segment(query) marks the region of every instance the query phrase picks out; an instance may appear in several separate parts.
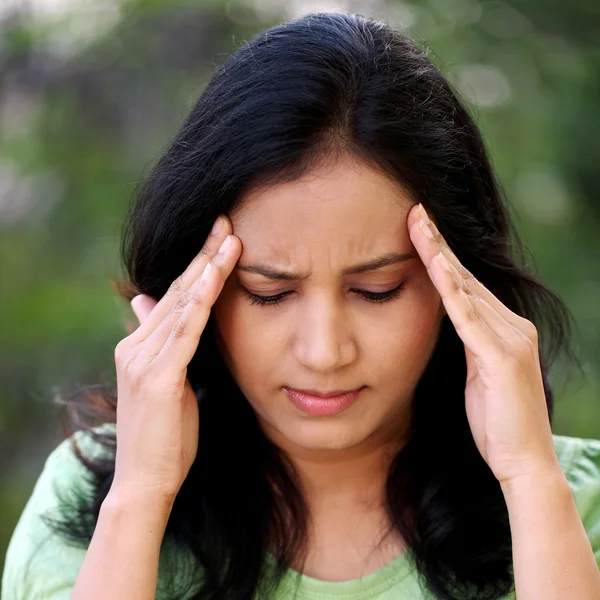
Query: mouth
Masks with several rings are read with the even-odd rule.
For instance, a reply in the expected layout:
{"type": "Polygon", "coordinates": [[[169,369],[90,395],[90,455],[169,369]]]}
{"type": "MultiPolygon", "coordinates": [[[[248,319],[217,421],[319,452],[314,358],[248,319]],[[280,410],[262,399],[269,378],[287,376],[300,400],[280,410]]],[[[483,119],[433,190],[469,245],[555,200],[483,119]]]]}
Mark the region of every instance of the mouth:
{"type": "Polygon", "coordinates": [[[318,397],[321,398],[333,398],[358,391],[361,388],[357,388],[352,390],[344,390],[339,389],[337,390],[323,391],[308,389],[286,388],[292,391],[300,393],[305,395],[318,397]]]}
{"type": "Polygon", "coordinates": [[[315,390],[301,390],[285,387],[284,390],[294,405],[303,412],[313,416],[338,414],[346,409],[353,404],[358,397],[364,386],[354,390],[333,390],[329,391],[315,390]]]}

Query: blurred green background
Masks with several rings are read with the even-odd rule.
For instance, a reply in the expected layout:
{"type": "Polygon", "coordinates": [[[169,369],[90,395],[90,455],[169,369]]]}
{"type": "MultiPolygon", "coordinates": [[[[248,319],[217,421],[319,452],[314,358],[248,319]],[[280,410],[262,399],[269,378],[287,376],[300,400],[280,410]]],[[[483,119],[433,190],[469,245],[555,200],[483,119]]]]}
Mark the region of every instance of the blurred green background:
{"type": "Polygon", "coordinates": [[[600,200],[594,195],[600,188],[600,44],[600,4],[595,0],[524,0],[517,2],[463,0],[326,2],[295,0],[36,0],[22,1],[0,0],[0,571],[7,543],[49,451],[63,438],[53,397],[67,395],[79,386],[114,382],[113,351],[126,333],[122,320],[131,315],[128,305],[114,294],[109,280],[120,275],[118,248],[120,226],[135,186],[175,132],[217,65],[258,31],[290,18],[318,10],[348,10],[388,20],[429,50],[430,58],[461,92],[483,132],[521,233],[532,254],[531,268],[564,299],[573,316],[575,347],[584,368],[584,376],[560,363],[553,371],[556,397],[554,433],[600,439],[600,200]]]}

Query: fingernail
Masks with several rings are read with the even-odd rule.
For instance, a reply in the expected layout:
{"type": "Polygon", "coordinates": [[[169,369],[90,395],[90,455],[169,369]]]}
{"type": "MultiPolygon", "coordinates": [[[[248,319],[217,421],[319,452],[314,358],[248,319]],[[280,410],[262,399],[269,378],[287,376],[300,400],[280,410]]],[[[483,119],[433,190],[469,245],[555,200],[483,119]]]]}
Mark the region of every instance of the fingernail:
{"type": "Polygon", "coordinates": [[[223,254],[228,251],[231,245],[231,237],[232,236],[228,235],[223,242],[220,247],[218,252],[219,254],[223,254]]]}
{"type": "Polygon", "coordinates": [[[222,229],[224,224],[224,220],[220,217],[219,216],[213,225],[213,226],[211,230],[211,234],[214,235],[218,234],[222,229]]]}
{"type": "Polygon", "coordinates": [[[430,220],[425,210],[425,209],[421,203],[419,203],[419,208],[418,210],[420,214],[421,218],[426,224],[430,224],[430,220]]]}
{"type": "Polygon", "coordinates": [[[210,261],[205,267],[205,268],[202,274],[200,281],[205,281],[209,275],[210,271],[212,267],[210,261]]]}
{"type": "Polygon", "coordinates": [[[447,271],[451,273],[451,269],[449,263],[446,258],[442,252],[439,252],[437,256],[438,261],[443,268],[447,271]]]}
{"type": "Polygon", "coordinates": [[[434,240],[435,238],[431,230],[427,224],[422,220],[424,219],[420,219],[419,223],[419,227],[424,234],[424,235],[430,239],[434,240]]]}

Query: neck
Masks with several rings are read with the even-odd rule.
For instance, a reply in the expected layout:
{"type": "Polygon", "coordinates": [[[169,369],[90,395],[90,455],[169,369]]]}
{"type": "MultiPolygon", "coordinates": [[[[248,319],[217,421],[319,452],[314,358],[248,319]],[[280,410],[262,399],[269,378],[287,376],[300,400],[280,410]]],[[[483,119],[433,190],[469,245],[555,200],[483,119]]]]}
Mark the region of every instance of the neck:
{"type": "Polygon", "coordinates": [[[342,581],[373,572],[399,555],[405,548],[404,543],[397,532],[391,530],[389,518],[386,509],[386,484],[390,463],[407,441],[408,431],[396,428],[394,435],[378,436],[350,448],[342,450],[311,450],[290,445],[276,439],[277,444],[284,449],[296,470],[308,510],[308,527],[307,554],[304,562],[293,562],[292,567],[318,579],[342,581]]]}
{"type": "Polygon", "coordinates": [[[262,425],[270,439],[285,452],[295,468],[313,523],[339,520],[340,526],[352,516],[359,518],[368,514],[380,515],[384,512],[386,485],[390,464],[396,455],[407,442],[410,432],[410,422],[406,417],[390,423],[386,429],[375,432],[369,437],[350,447],[340,449],[304,448],[291,443],[278,432],[264,423],[262,425]]]}

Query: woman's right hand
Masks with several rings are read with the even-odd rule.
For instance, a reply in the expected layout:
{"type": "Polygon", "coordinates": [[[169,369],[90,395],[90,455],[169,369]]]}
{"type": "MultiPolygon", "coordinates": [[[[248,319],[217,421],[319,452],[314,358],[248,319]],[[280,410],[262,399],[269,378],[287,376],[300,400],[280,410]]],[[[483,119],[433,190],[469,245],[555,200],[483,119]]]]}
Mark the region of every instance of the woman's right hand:
{"type": "Polygon", "coordinates": [[[221,229],[210,233],[202,250],[158,302],[146,294],[132,298],[131,305],[140,323],[136,330],[117,344],[115,351],[118,396],[116,426],[117,445],[113,489],[154,493],[174,499],[189,471],[198,450],[199,414],[196,396],[187,378],[187,367],[195,353],[213,305],[241,254],[241,241],[233,235],[230,220],[222,214],[217,221],[221,223],[221,229]],[[230,244],[223,243],[228,236],[230,244]]]}

